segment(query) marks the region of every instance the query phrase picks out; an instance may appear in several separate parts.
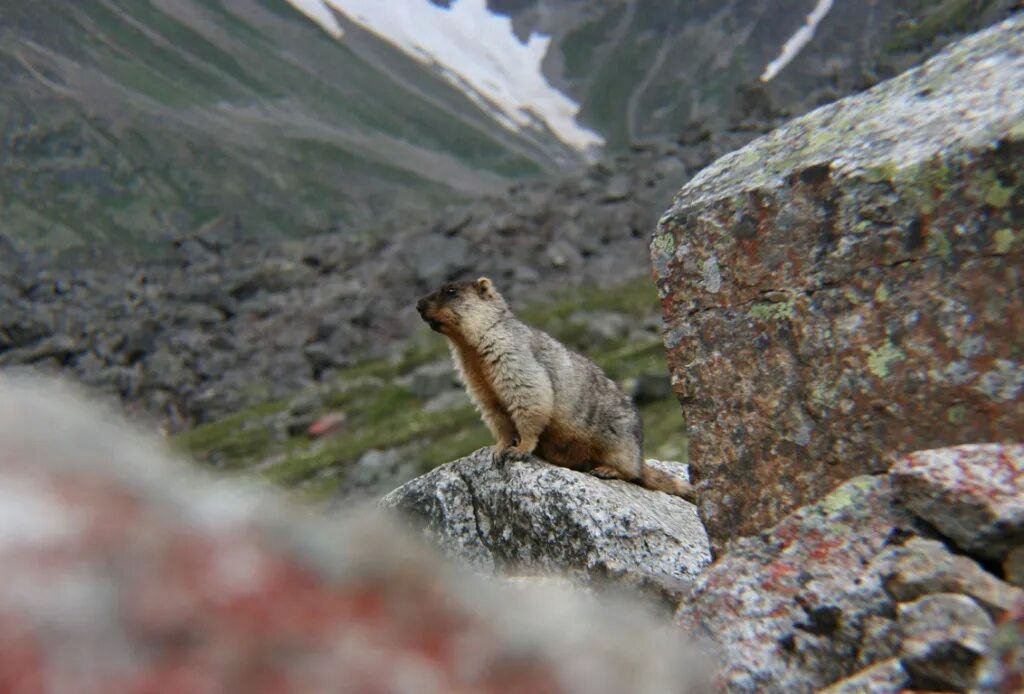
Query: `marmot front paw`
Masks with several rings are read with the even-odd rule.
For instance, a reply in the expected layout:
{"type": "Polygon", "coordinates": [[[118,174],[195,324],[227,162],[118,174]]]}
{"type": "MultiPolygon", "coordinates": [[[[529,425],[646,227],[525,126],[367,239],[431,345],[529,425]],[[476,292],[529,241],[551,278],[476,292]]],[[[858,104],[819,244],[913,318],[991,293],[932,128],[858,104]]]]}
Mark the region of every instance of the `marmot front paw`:
{"type": "Polygon", "coordinates": [[[499,447],[495,446],[493,450],[493,457],[496,465],[501,466],[509,462],[521,462],[529,459],[532,455],[532,451],[527,451],[520,448],[520,443],[518,439],[513,439],[511,446],[499,447]]]}

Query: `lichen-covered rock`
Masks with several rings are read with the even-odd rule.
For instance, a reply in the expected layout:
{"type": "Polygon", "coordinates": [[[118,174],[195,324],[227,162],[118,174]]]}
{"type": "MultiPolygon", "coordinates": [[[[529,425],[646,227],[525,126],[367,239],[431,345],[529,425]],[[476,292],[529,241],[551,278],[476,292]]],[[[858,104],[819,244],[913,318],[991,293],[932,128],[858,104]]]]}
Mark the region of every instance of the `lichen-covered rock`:
{"type": "Polygon", "coordinates": [[[897,656],[898,640],[894,601],[886,591],[879,571],[871,566],[891,541],[907,535],[915,526],[913,518],[894,504],[894,495],[887,477],[861,477],[851,480],[818,503],[804,507],[759,537],[743,539],[704,573],[682,599],[677,614],[678,623],[696,637],[709,639],[718,653],[719,664],[715,682],[718,689],[735,692],[785,691],[810,692],[831,684],[877,662],[897,656]]]}
{"type": "Polygon", "coordinates": [[[890,475],[855,477],[816,504],[803,507],[758,537],[741,539],[681,596],[676,621],[693,636],[709,642],[717,657],[716,687],[729,692],[810,692],[834,685],[834,691],[896,691],[904,686],[964,689],[972,683],[995,619],[1003,618],[1024,603],[1024,592],[1000,580],[968,557],[952,553],[943,543],[925,536],[932,531],[901,504],[890,475]]]}
{"type": "Polygon", "coordinates": [[[855,475],[888,469],[889,455],[950,444],[1014,440],[1024,428],[1024,366],[1016,336],[1024,334],[1024,222],[1024,15],[1017,16],[956,44],[922,66],[862,94],[825,106],[720,159],[685,186],[661,221],[650,249],[665,316],[664,337],[675,389],[687,415],[694,478],[709,482],[700,507],[715,549],[720,551],[732,538],[757,532],[855,475]]]}
{"type": "MultiPolygon", "coordinates": [[[[707,538],[693,505],[662,492],[653,492],[622,481],[607,481],[536,460],[497,466],[488,447],[406,483],[381,500],[384,506],[398,509],[424,527],[426,533],[451,554],[482,570],[566,574],[584,581],[612,581],[671,597],[711,561],[707,538]]],[[[681,466],[674,474],[686,474],[681,466]]]]}
{"type": "Polygon", "coordinates": [[[1024,545],[1024,445],[992,445],[966,445],[942,449],[914,452],[903,457],[893,466],[893,478],[903,500],[919,516],[933,525],[965,551],[999,562],[1013,549],[1024,545]]]}
{"type": "Polygon", "coordinates": [[[652,623],[644,610],[581,598],[551,586],[520,586],[513,593],[444,565],[430,550],[380,517],[346,518],[341,523],[300,513],[266,491],[200,476],[119,425],[111,414],[60,391],[0,376],[0,692],[310,692],[563,692],[686,691],[694,672],[677,637],[652,623]]]}

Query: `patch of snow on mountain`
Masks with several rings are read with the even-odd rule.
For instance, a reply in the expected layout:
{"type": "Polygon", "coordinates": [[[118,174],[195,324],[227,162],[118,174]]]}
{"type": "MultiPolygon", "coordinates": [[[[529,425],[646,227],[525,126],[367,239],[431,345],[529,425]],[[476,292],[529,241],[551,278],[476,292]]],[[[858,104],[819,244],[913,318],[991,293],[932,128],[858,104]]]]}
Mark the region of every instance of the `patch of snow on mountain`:
{"type": "Polygon", "coordinates": [[[489,12],[485,0],[455,0],[448,9],[424,0],[397,2],[377,0],[289,0],[299,9],[336,37],[341,37],[343,32],[328,6],[332,7],[351,21],[374,33],[416,59],[433,67],[476,102],[489,111],[507,128],[515,130],[545,125],[561,142],[581,151],[603,146],[603,138],[575,122],[579,105],[548,83],[541,70],[541,64],[550,44],[550,37],[533,34],[525,44],[516,39],[509,18],[489,12]]]}
{"type": "Polygon", "coordinates": [[[336,38],[341,38],[343,31],[332,12],[322,0],[289,0],[290,3],[310,18],[316,22],[330,34],[336,38]]]}

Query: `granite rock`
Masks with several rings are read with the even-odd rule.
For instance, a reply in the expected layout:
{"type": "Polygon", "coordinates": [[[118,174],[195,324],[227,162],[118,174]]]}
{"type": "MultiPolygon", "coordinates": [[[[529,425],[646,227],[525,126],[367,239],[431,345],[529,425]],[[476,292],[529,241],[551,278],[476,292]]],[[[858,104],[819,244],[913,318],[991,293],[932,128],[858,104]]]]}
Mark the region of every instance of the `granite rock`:
{"type": "Polygon", "coordinates": [[[681,600],[675,619],[692,636],[710,641],[719,662],[715,682],[716,689],[733,692],[785,691],[810,692],[828,686],[882,660],[898,656],[894,601],[886,590],[880,571],[871,565],[894,540],[915,531],[915,519],[894,503],[895,497],[888,478],[862,476],[849,481],[816,504],[803,507],[760,536],[743,539],[702,574],[681,600]]]}
{"type": "MultiPolygon", "coordinates": [[[[401,486],[383,499],[381,505],[401,511],[451,555],[487,573],[564,574],[584,583],[627,585],[670,600],[711,561],[706,535],[692,504],[662,492],[653,492],[623,481],[607,481],[535,459],[497,466],[488,447],[456,461],[442,466],[401,486]]],[[[685,476],[685,468],[671,470],[685,476]]]]}
{"type": "Polygon", "coordinates": [[[999,562],[1013,549],[1024,546],[1024,445],[991,445],[966,445],[942,449],[915,452],[902,457],[893,468],[894,481],[908,507],[967,552],[999,562]]]}

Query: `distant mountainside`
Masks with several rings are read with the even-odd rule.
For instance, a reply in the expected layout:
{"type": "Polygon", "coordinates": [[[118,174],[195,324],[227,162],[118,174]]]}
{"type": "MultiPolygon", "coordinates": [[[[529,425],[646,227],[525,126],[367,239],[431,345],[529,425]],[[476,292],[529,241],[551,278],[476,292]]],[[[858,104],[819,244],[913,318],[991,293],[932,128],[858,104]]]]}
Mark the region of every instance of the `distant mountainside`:
{"type": "Polygon", "coordinates": [[[540,142],[534,133],[517,134],[495,125],[492,116],[427,67],[365,33],[350,32],[345,42],[336,41],[282,0],[87,0],[6,0],[0,14],[0,126],[3,136],[0,163],[0,233],[46,246],[83,242],[156,240],[195,228],[223,214],[238,215],[247,231],[290,234],[366,225],[382,214],[497,190],[510,179],[559,169],[571,151],[552,137],[540,142]]]}
{"type": "Polygon", "coordinates": [[[409,219],[439,204],[499,191],[513,180],[572,169],[587,157],[578,142],[565,134],[570,125],[604,140],[611,152],[622,152],[638,141],[677,137],[805,109],[879,80],[930,53],[952,34],[983,26],[1006,14],[1014,0],[875,0],[865,3],[835,3],[811,44],[766,88],[756,78],[814,6],[815,0],[488,0],[408,0],[405,10],[417,9],[412,26],[389,3],[349,0],[296,0],[295,4],[316,5],[344,31],[337,38],[284,0],[5,0],[0,18],[0,234],[30,246],[47,248],[111,242],[150,246],[229,217],[252,236],[372,229],[384,217],[409,219]],[[544,75],[531,79],[518,46],[499,39],[500,23],[475,24],[487,10],[497,13],[532,58],[544,75]],[[538,83],[559,89],[555,116],[543,111],[538,83]]]}
{"type": "Polygon", "coordinates": [[[581,104],[580,122],[602,134],[613,151],[639,141],[678,136],[691,126],[715,130],[734,124],[738,112],[762,109],[793,116],[893,76],[928,57],[959,35],[977,30],[1007,16],[1020,0],[879,0],[827,3],[829,9],[810,41],[781,73],[764,86],[758,78],[818,4],[815,0],[487,0],[492,10],[510,15],[520,37],[538,31],[552,36],[551,48],[544,64],[548,78],[581,104]]]}

